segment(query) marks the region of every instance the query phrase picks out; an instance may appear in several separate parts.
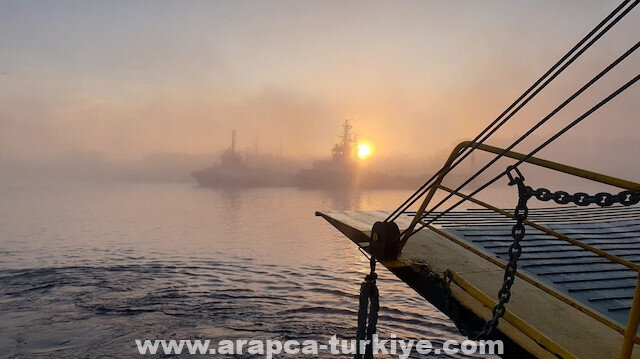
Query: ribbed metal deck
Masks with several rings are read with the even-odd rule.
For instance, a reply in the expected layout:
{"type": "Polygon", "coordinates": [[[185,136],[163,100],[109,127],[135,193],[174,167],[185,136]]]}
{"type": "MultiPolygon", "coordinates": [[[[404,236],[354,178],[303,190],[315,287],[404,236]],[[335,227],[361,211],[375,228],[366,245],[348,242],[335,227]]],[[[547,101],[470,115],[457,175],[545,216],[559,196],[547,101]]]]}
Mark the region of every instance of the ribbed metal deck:
{"type": "MultiPolygon", "coordinates": [[[[523,248],[518,267],[522,271],[549,285],[624,326],[628,318],[637,279],[636,273],[621,265],[526,225],[526,235],[522,243],[523,248]]],[[[618,206],[605,208],[562,207],[556,208],[531,209],[528,217],[530,221],[634,263],[640,263],[640,208],[618,206]]],[[[516,221],[489,210],[468,210],[463,212],[450,213],[434,222],[434,225],[482,250],[506,264],[508,257],[508,249],[512,241],[511,228],[516,221]]]]}

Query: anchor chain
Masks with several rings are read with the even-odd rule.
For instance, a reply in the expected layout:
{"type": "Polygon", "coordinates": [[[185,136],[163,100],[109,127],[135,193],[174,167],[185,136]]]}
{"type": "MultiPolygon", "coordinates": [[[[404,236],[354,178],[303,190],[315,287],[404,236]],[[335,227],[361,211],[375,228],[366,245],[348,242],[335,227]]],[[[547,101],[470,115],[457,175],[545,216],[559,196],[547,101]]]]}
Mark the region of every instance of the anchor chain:
{"type": "MultiPolygon", "coordinates": [[[[514,215],[516,219],[516,223],[512,228],[511,232],[513,241],[509,248],[509,260],[505,268],[503,279],[503,284],[498,293],[498,301],[492,310],[492,317],[486,321],[483,327],[480,331],[473,331],[468,327],[460,317],[459,311],[456,304],[452,299],[450,284],[453,280],[453,274],[449,271],[444,272],[444,281],[439,281],[443,297],[445,307],[456,326],[462,334],[473,340],[478,340],[488,338],[498,325],[500,318],[504,316],[506,310],[505,306],[509,301],[511,297],[511,288],[515,280],[517,269],[518,260],[522,252],[521,242],[525,235],[525,229],[524,224],[528,215],[528,210],[527,203],[533,194],[532,188],[524,185],[524,178],[517,168],[510,166],[507,173],[510,186],[517,185],[518,189],[518,203],[515,209],[514,215]],[[511,174],[511,170],[515,172],[515,176],[511,174]]],[[[434,276],[423,267],[422,274],[430,278],[434,276]]]]}
{"type": "Polygon", "coordinates": [[[560,191],[552,192],[548,189],[544,188],[539,188],[531,192],[539,201],[548,201],[552,200],[559,204],[566,204],[573,203],[579,206],[587,206],[593,204],[595,204],[601,207],[607,207],[617,203],[627,206],[634,205],[640,203],[640,192],[629,191],[627,190],[614,194],[603,192],[598,193],[592,196],[586,193],[579,192],[572,195],[564,191],[560,191]]]}
{"type": "Polygon", "coordinates": [[[527,201],[532,197],[533,193],[532,188],[524,185],[524,178],[521,173],[516,167],[510,166],[507,172],[510,186],[517,185],[518,191],[518,203],[515,209],[514,215],[516,222],[512,228],[511,233],[513,241],[508,250],[509,260],[505,268],[503,279],[503,284],[498,293],[498,302],[494,307],[492,311],[492,317],[485,324],[482,330],[476,335],[474,339],[487,338],[497,326],[500,318],[504,315],[506,311],[505,304],[508,303],[511,297],[511,288],[515,280],[518,262],[522,252],[522,247],[520,243],[524,237],[526,232],[524,223],[528,215],[527,201]],[[515,175],[511,174],[515,171],[515,175]]]}

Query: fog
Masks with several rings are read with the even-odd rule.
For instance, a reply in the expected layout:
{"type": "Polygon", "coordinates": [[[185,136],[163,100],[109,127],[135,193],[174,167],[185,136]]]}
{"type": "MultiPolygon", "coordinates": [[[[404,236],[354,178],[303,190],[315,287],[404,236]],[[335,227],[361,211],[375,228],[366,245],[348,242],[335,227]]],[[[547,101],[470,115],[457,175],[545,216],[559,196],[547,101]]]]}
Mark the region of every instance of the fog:
{"type": "MultiPolygon", "coordinates": [[[[14,181],[52,177],[119,180],[188,180],[188,172],[215,163],[220,152],[229,146],[231,130],[237,130],[239,149],[246,154],[289,157],[293,166],[304,167],[314,159],[328,157],[345,119],[351,119],[356,133],[374,149],[368,165],[392,172],[430,173],[440,165],[458,141],[471,139],[616,6],[609,1],[475,1],[461,2],[439,1],[124,1],[82,2],[68,1],[44,2],[19,0],[0,2],[0,177],[14,181]]],[[[639,93],[637,84],[539,155],[638,181],[639,93]]],[[[637,41],[640,23],[636,9],[498,134],[488,143],[506,146],[637,41]]],[[[640,57],[635,53],[601,83],[557,116],[559,120],[541,130],[519,148],[522,153],[529,150],[638,73],[640,57]]]]}

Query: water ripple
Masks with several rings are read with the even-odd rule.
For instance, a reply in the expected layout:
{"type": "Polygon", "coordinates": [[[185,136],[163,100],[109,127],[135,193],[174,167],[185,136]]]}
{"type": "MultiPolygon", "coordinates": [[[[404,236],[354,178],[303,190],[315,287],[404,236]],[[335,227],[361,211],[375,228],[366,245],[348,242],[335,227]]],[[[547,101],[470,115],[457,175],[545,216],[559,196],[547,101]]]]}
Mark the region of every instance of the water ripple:
{"type": "MultiPolygon", "coordinates": [[[[322,194],[290,192],[241,192],[232,194],[215,191],[205,193],[190,188],[141,186],[80,192],[72,191],[62,193],[42,191],[25,199],[14,193],[4,196],[7,206],[0,206],[0,247],[0,357],[43,358],[58,357],[115,358],[135,356],[134,339],[313,339],[325,341],[334,335],[351,340],[356,332],[359,288],[368,268],[367,260],[331,227],[313,216],[314,211],[327,203],[322,194]],[[281,206],[283,193],[295,203],[291,207],[281,206]],[[273,218],[281,218],[284,225],[273,226],[273,218]],[[241,218],[251,217],[251,225],[241,218]]],[[[396,334],[405,338],[428,339],[434,342],[459,338],[450,322],[386,270],[379,270],[382,307],[378,324],[381,335],[396,334]]]]}

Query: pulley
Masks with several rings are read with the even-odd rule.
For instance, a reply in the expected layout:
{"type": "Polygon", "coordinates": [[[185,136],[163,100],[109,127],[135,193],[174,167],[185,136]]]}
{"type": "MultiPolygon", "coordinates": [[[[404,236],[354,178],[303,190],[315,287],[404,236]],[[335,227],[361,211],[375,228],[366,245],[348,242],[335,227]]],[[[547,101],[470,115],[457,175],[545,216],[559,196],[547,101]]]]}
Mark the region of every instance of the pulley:
{"type": "Polygon", "coordinates": [[[399,252],[400,232],[398,225],[394,222],[375,222],[372,228],[371,241],[371,252],[375,258],[381,262],[397,259],[399,252]]]}

